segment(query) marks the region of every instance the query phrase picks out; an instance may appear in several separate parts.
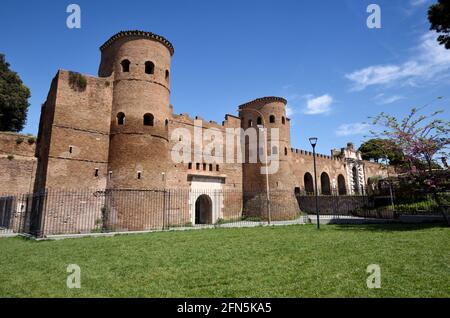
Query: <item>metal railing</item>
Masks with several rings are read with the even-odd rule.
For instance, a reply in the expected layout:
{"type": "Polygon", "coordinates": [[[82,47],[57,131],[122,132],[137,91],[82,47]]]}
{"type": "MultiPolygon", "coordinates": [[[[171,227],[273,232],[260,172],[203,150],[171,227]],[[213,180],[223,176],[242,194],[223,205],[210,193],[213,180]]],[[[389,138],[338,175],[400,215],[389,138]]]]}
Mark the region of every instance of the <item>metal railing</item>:
{"type": "MultiPolygon", "coordinates": [[[[268,225],[267,204],[266,193],[258,191],[196,189],[148,189],[138,190],[124,189],[104,190],[79,189],[75,190],[48,190],[38,193],[0,196],[0,233],[4,232],[27,233],[39,237],[51,235],[135,231],[155,231],[177,229],[188,229],[210,227],[247,227],[268,225]]],[[[414,215],[439,215],[443,207],[448,212],[448,207],[436,203],[432,196],[428,196],[422,201],[411,204],[397,203],[392,207],[389,198],[363,195],[320,195],[318,199],[319,215],[324,216],[393,219],[403,214],[414,215]]],[[[272,225],[296,224],[308,222],[307,214],[315,214],[315,196],[286,190],[274,190],[270,192],[272,225]]],[[[444,192],[442,202],[448,202],[449,194],[444,192]]]]}
{"type": "MultiPolygon", "coordinates": [[[[84,190],[48,190],[41,193],[12,195],[0,197],[0,228],[8,229],[19,233],[29,233],[36,236],[133,231],[153,231],[185,228],[220,227],[249,227],[269,224],[266,207],[267,201],[265,192],[244,192],[239,190],[181,189],[156,189],[132,190],[128,189],[112,190],[84,190]]],[[[303,223],[307,220],[300,214],[294,193],[290,191],[271,191],[272,200],[271,204],[274,210],[272,217],[274,224],[288,224],[303,223]]]]}
{"type": "MultiPolygon", "coordinates": [[[[443,210],[448,214],[450,197],[450,192],[442,192],[438,194],[441,199],[440,202],[436,202],[434,195],[430,194],[424,195],[412,202],[404,202],[404,200],[387,196],[363,195],[319,195],[318,200],[318,206],[319,214],[323,216],[351,216],[367,218],[395,219],[402,215],[440,215],[443,210]]],[[[297,199],[301,210],[306,213],[311,214],[316,214],[315,199],[315,195],[297,195],[297,199]]]]}

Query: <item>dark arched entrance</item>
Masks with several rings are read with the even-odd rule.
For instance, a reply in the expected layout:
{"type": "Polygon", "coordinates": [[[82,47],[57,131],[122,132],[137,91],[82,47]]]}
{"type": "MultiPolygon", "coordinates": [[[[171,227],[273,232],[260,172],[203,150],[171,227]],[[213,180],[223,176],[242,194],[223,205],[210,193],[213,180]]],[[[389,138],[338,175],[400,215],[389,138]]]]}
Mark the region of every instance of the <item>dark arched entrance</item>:
{"type": "Polygon", "coordinates": [[[212,224],[212,202],[209,196],[205,194],[203,194],[198,197],[195,204],[195,224],[212,224]]]}
{"type": "Polygon", "coordinates": [[[329,178],[328,174],[325,172],[324,171],[321,175],[321,189],[322,195],[331,195],[330,179],[329,178]]]}
{"type": "Polygon", "coordinates": [[[338,177],[338,191],[339,195],[346,195],[347,193],[346,189],[345,180],[344,176],[341,173],[338,177]]]}
{"type": "Polygon", "coordinates": [[[314,194],[314,193],[313,179],[310,173],[305,173],[304,178],[304,182],[305,190],[306,194],[314,194]]]}
{"type": "Polygon", "coordinates": [[[358,174],[357,169],[358,168],[354,167],[352,169],[353,184],[353,188],[354,194],[358,195],[360,194],[359,187],[358,174]]]}

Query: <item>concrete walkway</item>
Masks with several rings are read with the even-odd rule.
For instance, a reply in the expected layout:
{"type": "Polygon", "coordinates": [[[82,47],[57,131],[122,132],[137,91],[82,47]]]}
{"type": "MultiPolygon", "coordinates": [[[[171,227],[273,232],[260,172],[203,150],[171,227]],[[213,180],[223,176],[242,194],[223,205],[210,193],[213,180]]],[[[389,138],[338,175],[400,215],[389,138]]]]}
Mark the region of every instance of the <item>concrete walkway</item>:
{"type": "MultiPolygon", "coordinates": [[[[321,224],[375,224],[398,223],[403,223],[407,224],[416,223],[421,223],[444,222],[442,215],[402,215],[397,219],[391,219],[369,218],[357,217],[353,216],[341,215],[320,215],[319,220],[321,224]]],[[[317,216],[309,213],[308,218],[310,223],[317,224],[317,216]]]]}

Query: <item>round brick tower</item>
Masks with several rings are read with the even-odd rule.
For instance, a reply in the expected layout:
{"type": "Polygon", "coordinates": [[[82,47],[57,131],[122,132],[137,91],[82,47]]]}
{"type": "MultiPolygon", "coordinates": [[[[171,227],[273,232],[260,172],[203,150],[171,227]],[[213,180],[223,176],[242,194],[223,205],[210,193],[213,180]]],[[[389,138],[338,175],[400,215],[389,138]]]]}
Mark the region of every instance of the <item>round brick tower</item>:
{"type": "Polygon", "coordinates": [[[170,92],[170,68],[171,58],[174,52],[172,44],[163,37],[149,32],[137,31],[122,31],[113,36],[101,46],[101,63],[99,69],[99,77],[112,77],[113,84],[109,155],[109,166],[108,189],[151,189],[164,187],[164,177],[168,160],[168,121],[172,113],[169,102],[170,92]]]}
{"type": "MultiPolygon", "coordinates": [[[[239,116],[241,119],[241,128],[246,129],[253,127],[258,130],[262,127],[267,128],[266,133],[268,138],[267,147],[267,153],[274,158],[275,151],[278,155],[278,166],[276,170],[276,163],[271,163],[269,158],[269,166],[275,169],[269,168],[268,178],[271,208],[271,216],[273,220],[291,219],[295,217],[299,209],[294,193],[294,180],[292,175],[290,155],[291,157],[290,130],[289,120],[286,116],[286,106],[287,102],[284,98],[278,97],[262,97],[239,106],[239,116]],[[270,140],[275,139],[274,129],[278,129],[278,145],[270,140]]],[[[258,156],[258,160],[257,164],[245,162],[243,166],[243,188],[246,193],[250,193],[243,205],[247,205],[246,212],[251,215],[258,214],[258,210],[266,210],[264,209],[252,207],[252,202],[264,201],[267,191],[267,183],[265,159],[258,156]]],[[[258,138],[258,153],[260,148],[264,149],[265,145],[265,141],[258,138]]],[[[262,211],[264,217],[266,217],[266,211],[262,211]]]]}

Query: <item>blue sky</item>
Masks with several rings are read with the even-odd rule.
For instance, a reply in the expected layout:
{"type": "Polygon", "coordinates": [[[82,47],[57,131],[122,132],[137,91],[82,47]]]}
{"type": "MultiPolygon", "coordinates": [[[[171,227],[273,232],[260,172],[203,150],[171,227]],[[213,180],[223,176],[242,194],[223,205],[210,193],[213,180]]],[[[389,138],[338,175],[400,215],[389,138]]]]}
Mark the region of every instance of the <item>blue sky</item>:
{"type": "Polygon", "coordinates": [[[358,146],[368,131],[367,117],[384,111],[403,117],[412,106],[421,106],[433,100],[429,110],[446,109],[444,117],[449,119],[450,51],[438,46],[430,32],[426,12],[432,0],[397,0],[393,1],[335,0],[314,1],[298,0],[276,0],[140,1],[107,1],[55,0],[29,1],[3,0],[0,15],[0,52],[4,53],[13,70],[17,71],[32,92],[31,103],[25,133],[37,134],[40,106],[47,96],[51,80],[60,68],[93,75],[97,74],[100,55],[99,46],[113,34],[125,29],[141,29],[163,35],[171,41],[175,48],[171,76],[171,101],[177,114],[185,112],[221,122],[225,113],[236,114],[237,106],[256,97],[276,95],[287,98],[292,127],[291,132],[293,147],[309,149],[308,137],[314,135],[319,138],[318,151],[328,154],[331,148],[340,148],[348,141],[353,141],[358,146]],[[81,6],[81,29],[67,29],[66,24],[66,8],[71,2],[81,6]],[[365,10],[371,2],[381,6],[381,29],[369,29],[365,23],[369,14],[365,10]],[[443,95],[445,99],[433,101],[443,95]]]}

